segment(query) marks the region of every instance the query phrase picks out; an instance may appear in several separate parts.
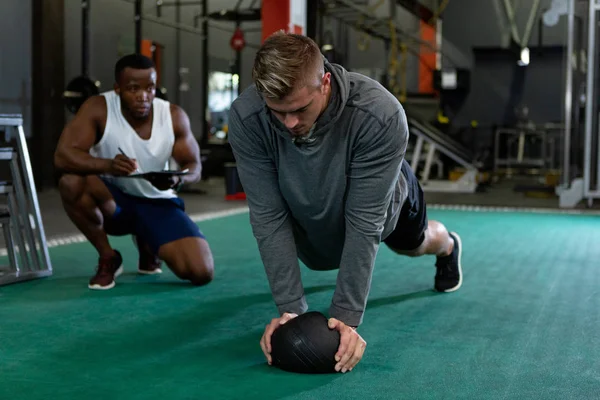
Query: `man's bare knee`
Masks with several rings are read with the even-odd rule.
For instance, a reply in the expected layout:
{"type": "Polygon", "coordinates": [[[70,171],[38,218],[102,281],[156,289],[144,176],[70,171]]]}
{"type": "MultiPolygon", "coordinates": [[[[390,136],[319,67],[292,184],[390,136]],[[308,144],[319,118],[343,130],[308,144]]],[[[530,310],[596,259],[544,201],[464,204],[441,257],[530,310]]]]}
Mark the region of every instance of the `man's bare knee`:
{"type": "Polygon", "coordinates": [[[212,265],[208,266],[204,265],[198,265],[196,266],[191,266],[189,269],[190,273],[190,277],[189,279],[192,284],[196,286],[201,286],[205,285],[209,283],[213,280],[214,276],[214,268],[212,265]]]}
{"type": "Polygon", "coordinates": [[[78,198],[82,195],[85,189],[86,180],[85,177],[73,174],[63,174],[60,178],[58,184],[58,188],[62,199],[67,202],[72,203],[76,202],[78,198]]]}
{"type": "Polygon", "coordinates": [[[159,248],[158,253],[159,258],[165,261],[174,274],[181,279],[189,281],[193,284],[199,286],[208,284],[214,279],[214,260],[208,244],[204,239],[193,237],[187,237],[164,245],[159,248]]]}

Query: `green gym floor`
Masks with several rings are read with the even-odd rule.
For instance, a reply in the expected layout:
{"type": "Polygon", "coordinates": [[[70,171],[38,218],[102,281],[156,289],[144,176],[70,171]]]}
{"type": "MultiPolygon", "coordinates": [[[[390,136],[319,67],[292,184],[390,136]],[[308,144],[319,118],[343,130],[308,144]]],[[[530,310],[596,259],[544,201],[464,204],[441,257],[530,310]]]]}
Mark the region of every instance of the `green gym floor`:
{"type": "MultiPolygon", "coordinates": [[[[600,233],[598,216],[431,209],[430,218],[440,220],[462,236],[464,283],[460,291],[450,294],[433,293],[434,259],[430,257],[412,259],[396,256],[383,246],[378,257],[365,320],[359,331],[368,344],[364,358],[351,373],[315,376],[290,374],[266,365],[259,343],[264,326],[276,313],[246,213],[198,222],[211,243],[215,256],[216,278],[209,286],[196,288],[178,281],[169,271],[158,277],[140,277],[135,274],[136,251],[129,238],[115,238],[112,243],[123,252],[127,269],[114,289],[102,292],[86,289],[97,258],[89,243],[77,243],[50,248],[55,273],[51,278],[0,287],[0,399],[277,399],[597,399],[600,392],[600,273],[600,233]]],[[[326,312],[334,288],[336,272],[315,272],[302,269],[310,308],[326,312]]]]}

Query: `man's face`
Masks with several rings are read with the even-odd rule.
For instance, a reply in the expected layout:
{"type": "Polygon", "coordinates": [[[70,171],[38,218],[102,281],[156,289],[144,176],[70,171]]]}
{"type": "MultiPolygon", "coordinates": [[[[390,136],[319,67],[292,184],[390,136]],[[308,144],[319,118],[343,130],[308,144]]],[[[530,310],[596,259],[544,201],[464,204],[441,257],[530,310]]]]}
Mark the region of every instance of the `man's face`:
{"type": "Polygon", "coordinates": [[[265,99],[267,106],[270,110],[286,127],[293,136],[303,136],[309,133],[310,130],[320,115],[326,107],[330,88],[330,73],[326,73],[322,79],[321,84],[318,88],[306,86],[296,90],[286,97],[282,99],[265,99]]]}
{"type": "Polygon", "coordinates": [[[147,118],[150,113],[153,100],[155,96],[156,82],[156,71],[153,69],[141,69],[125,68],[121,73],[120,80],[115,86],[116,93],[120,96],[122,105],[134,118],[139,119],[147,118]]]}

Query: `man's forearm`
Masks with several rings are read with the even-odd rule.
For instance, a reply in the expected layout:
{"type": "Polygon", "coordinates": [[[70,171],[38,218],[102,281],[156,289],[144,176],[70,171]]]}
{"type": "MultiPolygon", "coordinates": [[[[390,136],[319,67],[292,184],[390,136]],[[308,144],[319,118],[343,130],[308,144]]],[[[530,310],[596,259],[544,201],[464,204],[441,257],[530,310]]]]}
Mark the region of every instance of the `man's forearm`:
{"type": "Polygon", "coordinates": [[[304,293],[294,237],[290,219],[287,215],[283,221],[272,222],[269,226],[253,226],[259,250],[274,300],[280,314],[287,312],[299,314],[303,313],[308,309],[304,293]],[[275,224],[279,225],[273,229],[275,224]]]}
{"type": "Polygon", "coordinates": [[[338,274],[336,288],[330,309],[330,316],[339,320],[350,326],[357,327],[362,323],[363,316],[371,285],[372,275],[376,256],[379,245],[375,237],[362,234],[347,225],[347,230],[344,249],[338,274]]]}
{"type": "Polygon", "coordinates": [[[55,159],[55,165],[57,169],[64,173],[68,173],[84,175],[97,175],[105,173],[110,169],[110,165],[112,160],[93,157],[92,155],[87,152],[77,149],[70,149],[69,151],[57,152],[55,159]]]}
{"type": "Polygon", "coordinates": [[[180,165],[180,170],[187,170],[190,172],[186,175],[179,176],[180,182],[182,184],[189,184],[198,182],[201,178],[201,171],[202,171],[200,162],[188,162],[180,165]]]}

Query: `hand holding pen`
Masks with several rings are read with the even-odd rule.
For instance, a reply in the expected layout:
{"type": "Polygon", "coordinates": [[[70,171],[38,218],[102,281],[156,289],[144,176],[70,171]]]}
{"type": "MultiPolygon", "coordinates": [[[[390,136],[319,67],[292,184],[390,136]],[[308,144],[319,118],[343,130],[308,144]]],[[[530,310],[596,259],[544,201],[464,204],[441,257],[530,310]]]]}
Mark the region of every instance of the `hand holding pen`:
{"type": "Polygon", "coordinates": [[[125,176],[135,172],[139,170],[139,168],[136,160],[130,158],[125,154],[121,148],[118,148],[121,154],[117,154],[111,162],[109,169],[109,174],[116,176],[125,176]]]}

